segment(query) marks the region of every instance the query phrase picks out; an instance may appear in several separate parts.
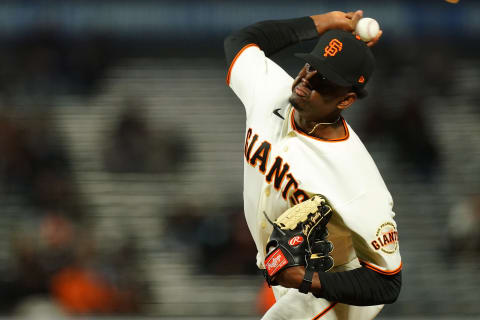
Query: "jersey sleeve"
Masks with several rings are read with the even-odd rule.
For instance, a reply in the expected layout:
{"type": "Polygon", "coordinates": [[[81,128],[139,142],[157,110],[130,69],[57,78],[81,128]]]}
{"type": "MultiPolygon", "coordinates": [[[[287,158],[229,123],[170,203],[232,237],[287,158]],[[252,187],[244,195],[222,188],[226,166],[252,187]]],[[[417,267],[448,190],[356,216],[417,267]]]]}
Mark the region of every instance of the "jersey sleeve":
{"type": "Polygon", "coordinates": [[[291,85],[293,81],[292,77],[273,61],[265,56],[264,52],[255,44],[248,44],[241,49],[237,54],[230,65],[226,81],[227,83],[244,105],[247,115],[247,119],[251,115],[254,109],[259,109],[268,105],[267,101],[281,98],[291,93],[291,85]]]}
{"type": "Polygon", "coordinates": [[[355,252],[361,264],[365,267],[382,274],[387,275],[393,275],[401,271],[402,265],[399,247],[399,241],[397,225],[394,220],[393,201],[389,193],[383,190],[378,190],[378,192],[372,191],[366,193],[342,207],[339,211],[343,212],[342,217],[346,225],[352,231],[352,240],[355,252]]]}

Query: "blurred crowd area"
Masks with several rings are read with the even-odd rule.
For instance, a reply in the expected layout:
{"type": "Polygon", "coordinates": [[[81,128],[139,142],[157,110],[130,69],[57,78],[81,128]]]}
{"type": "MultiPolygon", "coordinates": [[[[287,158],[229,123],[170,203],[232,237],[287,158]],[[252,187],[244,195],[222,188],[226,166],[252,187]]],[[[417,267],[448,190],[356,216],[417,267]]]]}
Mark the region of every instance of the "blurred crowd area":
{"type": "MultiPolygon", "coordinates": [[[[202,153],[222,153],[215,144],[194,145],[195,137],[184,123],[189,114],[178,112],[178,119],[162,118],[161,111],[171,106],[152,105],[147,94],[173,77],[183,91],[174,93],[180,98],[194,90],[199,97],[225,95],[232,106],[226,113],[242,113],[241,106],[224,85],[224,62],[220,40],[199,56],[183,50],[172,55],[172,47],[163,48],[161,43],[129,47],[129,43],[116,40],[104,35],[70,38],[52,28],[45,28],[0,44],[0,197],[1,238],[0,315],[27,315],[32,304],[49,304],[51,315],[162,315],[162,308],[152,310],[151,304],[161,304],[166,297],[158,294],[155,287],[157,275],[145,271],[145,257],[167,253],[184,253],[196,276],[249,276],[259,280],[253,296],[257,304],[243,314],[261,314],[270,303],[268,291],[263,291],[261,276],[255,265],[256,250],[243,217],[241,192],[220,205],[209,199],[222,186],[203,185],[205,200],[176,194],[176,200],[152,209],[151,222],[163,226],[159,235],[146,240],[134,232],[127,233],[107,244],[99,231],[97,213],[112,209],[92,204],[93,195],[85,190],[84,166],[91,159],[99,159],[96,174],[137,183],[149,182],[154,178],[167,189],[182,190],[174,181],[180,181],[187,188],[202,167],[199,159],[202,153]],[[74,100],[85,109],[74,109],[80,116],[98,108],[97,98],[104,97],[118,67],[128,64],[133,72],[143,69],[147,58],[151,67],[168,64],[173,57],[175,63],[167,73],[154,75],[145,83],[116,92],[116,100],[108,106],[109,127],[97,141],[100,147],[88,151],[85,158],[79,159],[58,115],[68,108],[63,101],[74,100]],[[216,86],[189,87],[191,70],[210,74],[203,81],[212,81],[216,86]],[[160,109],[160,116],[152,116],[151,109],[160,109]]],[[[477,44],[457,46],[439,36],[431,39],[413,39],[400,43],[387,39],[375,49],[378,65],[369,96],[361,105],[362,109],[351,114],[354,127],[376,159],[387,181],[393,183],[393,196],[406,192],[396,179],[395,166],[401,163],[404,177],[414,177],[410,187],[429,192],[433,199],[451,196],[431,230],[423,231],[438,238],[433,247],[423,248],[436,256],[428,263],[444,262],[439,268],[451,269],[465,261],[472,266],[467,276],[478,277],[480,257],[480,198],[479,137],[470,137],[471,146],[452,150],[435,135],[438,116],[429,112],[434,110],[446,115],[441,124],[454,133],[457,127],[448,126],[453,122],[458,126],[475,124],[479,121],[480,79],[477,44]],[[435,101],[456,101],[460,108],[435,107],[435,101]],[[439,184],[454,181],[455,187],[443,189],[439,184]],[[451,164],[468,169],[459,173],[451,164]]],[[[428,219],[437,212],[403,212],[399,211],[412,226],[423,218],[428,219]]],[[[275,58],[284,63],[292,76],[299,65],[284,55],[275,58]]],[[[243,133],[239,132],[233,148],[241,153],[243,133]]],[[[241,157],[239,157],[236,184],[241,189],[241,157]]],[[[200,118],[196,100],[191,100],[191,113],[200,118]]],[[[204,129],[213,130],[215,123],[207,123],[204,129]]],[[[435,306],[436,301],[428,301],[421,306],[435,306]]],[[[477,309],[467,302],[466,312],[477,309]]],[[[418,309],[403,310],[406,315],[418,309]]],[[[460,300],[458,307],[466,307],[460,300]]]]}
{"type": "Polygon", "coordinates": [[[121,243],[113,244],[111,252],[101,252],[91,230],[91,224],[85,211],[85,199],[79,194],[74,168],[63,138],[58,135],[47,110],[23,110],[20,118],[14,106],[2,107],[0,118],[0,147],[2,210],[2,221],[9,224],[2,226],[3,257],[0,284],[0,314],[22,314],[23,306],[32,300],[41,303],[57,302],[58,310],[52,306],[53,316],[67,312],[73,314],[94,314],[139,313],[141,300],[148,294],[136,267],[137,249],[133,240],[126,237],[121,243]],[[17,206],[12,209],[7,205],[13,202],[17,206]]]}

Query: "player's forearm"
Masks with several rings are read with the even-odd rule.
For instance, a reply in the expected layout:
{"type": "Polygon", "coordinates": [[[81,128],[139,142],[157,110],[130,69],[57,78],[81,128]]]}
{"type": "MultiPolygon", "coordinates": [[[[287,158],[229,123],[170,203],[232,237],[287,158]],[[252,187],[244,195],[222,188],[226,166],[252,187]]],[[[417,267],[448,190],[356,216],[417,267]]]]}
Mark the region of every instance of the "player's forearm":
{"type": "Polygon", "coordinates": [[[342,272],[321,273],[314,279],[316,280],[312,286],[311,292],[317,297],[325,298],[330,301],[335,301],[347,304],[363,306],[372,305],[389,304],[395,302],[400,292],[401,286],[401,272],[394,275],[384,275],[363,267],[358,269],[342,272]]]}
{"type": "Polygon", "coordinates": [[[265,53],[267,57],[293,44],[318,37],[317,27],[311,17],[300,18],[284,20],[274,20],[259,22],[244,28],[230,35],[225,39],[224,44],[225,54],[229,66],[237,54],[242,48],[249,44],[257,44],[265,53]]]}
{"type": "MultiPolygon", "coordinates": [[[[401,272],[394,275],[383,275],[367,268],[362,267],[354,270],[341,272],[315,273],[310,291],[314,296],[332,301],[353,305],[365,306],[370,305],[390,304],[396,301],[400,292],[401,286],[401,272]]],[[[283,270],[276,279],[279,284],[285,287],[292,288],[299,288],[304,278],[305,270],[303,267],[294,267],[283,270]]]]}

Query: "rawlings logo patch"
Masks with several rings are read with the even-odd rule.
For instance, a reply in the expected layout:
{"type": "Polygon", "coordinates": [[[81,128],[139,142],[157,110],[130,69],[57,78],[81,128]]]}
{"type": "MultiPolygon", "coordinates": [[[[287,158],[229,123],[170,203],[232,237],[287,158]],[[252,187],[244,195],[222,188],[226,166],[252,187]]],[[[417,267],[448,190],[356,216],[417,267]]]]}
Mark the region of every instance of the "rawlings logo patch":
{"type": "Polygon", "coordinates": [[[371,244],[375,250],[380,250],[386,253],[390,254],[395,253],[398,248],[398,233],[396,229],[394,224],[390,222],[386,222],[381,225],[378,229],[376,233],[377,239],[372,241],[371,244]]]}
{"type": "Polygon", "coordinates": [[[292,237],[288,242],[289,245],[293,247],[297,246],[302,243],[304,239],[303,238],[302,236],[294,236],[296,237],[292,237]]]}
{"type": "Polygon", "coordinates": [[[269,258],[265,262],[265,266],[269,276],[272,276],[288,263],[287,259],[285,257],[280,249],[278,249],[272,254],[271,254],[269,258]]]}

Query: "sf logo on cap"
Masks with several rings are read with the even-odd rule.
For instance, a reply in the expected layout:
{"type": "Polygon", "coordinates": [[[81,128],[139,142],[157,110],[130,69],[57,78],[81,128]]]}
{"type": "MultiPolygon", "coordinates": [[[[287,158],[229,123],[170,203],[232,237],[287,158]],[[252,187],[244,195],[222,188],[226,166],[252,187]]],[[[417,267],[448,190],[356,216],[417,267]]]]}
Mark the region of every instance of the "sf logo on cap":
{"type": "Polygon", "coordinates": [[[328,46],[325,47],[325,51],[324,55],[325,57],[330,56],[334,56],[339,52],[342,50],[343,44],[337,39],[333,39],[329,42],[328,46]]]}

